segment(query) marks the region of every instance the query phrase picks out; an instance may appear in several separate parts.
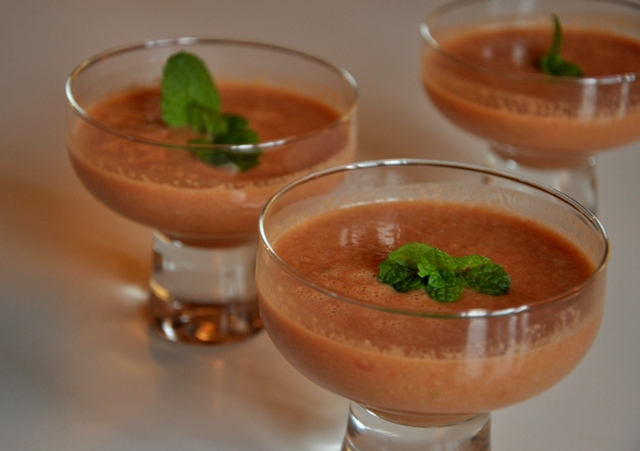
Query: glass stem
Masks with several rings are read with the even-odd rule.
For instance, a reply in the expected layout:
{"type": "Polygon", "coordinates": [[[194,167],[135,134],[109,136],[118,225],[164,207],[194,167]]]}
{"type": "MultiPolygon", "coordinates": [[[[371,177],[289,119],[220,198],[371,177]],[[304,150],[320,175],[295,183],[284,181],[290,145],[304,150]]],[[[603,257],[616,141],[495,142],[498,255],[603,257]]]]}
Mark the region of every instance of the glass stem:
{"type": "Polygon", "coordinates": [[[382,419],[353,401],[350,406],[347,429],[342,447],[342,451],[446,451],[490,451],[490,414],[483,413],[457,423],[431,427],[423,427],[407,426],[382,419]]]}
{"type": "Polygon", "coordinates": [[[492,152],[487,155],[486,163],[489,167],[515,173],[535,180],[568,195],[595,214],[597,209],[596,159],[593,155],[573,161],[564,166],[534,166],[522,164],[515,159],[510,158],[506,155],[515,152],[513,148],[505,149],[505,145],[496,144],[492,146],[492,152]]]}

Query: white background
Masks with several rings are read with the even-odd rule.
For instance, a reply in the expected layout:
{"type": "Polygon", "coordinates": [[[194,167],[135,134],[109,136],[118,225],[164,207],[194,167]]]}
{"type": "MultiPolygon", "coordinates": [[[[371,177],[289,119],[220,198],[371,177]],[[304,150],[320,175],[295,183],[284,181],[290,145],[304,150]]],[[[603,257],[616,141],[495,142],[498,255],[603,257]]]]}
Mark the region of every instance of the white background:
{"type": "MultiPolygon", "coordinates": [[[[348,409],[346,401],[313,385],[293,370],[274,349],[266,333],[241,345],[222,348],[197,348],[167,344],[149,332],[142,318],[150,259],[150,231],[107,210],[83,189],[70,168],[64,144],[65,106],[63,86],[68,73],[85,58],[110,47],[146,39],[184,35],[254,39],[290,46],[324,57],[350,70],[360,84],[359,160],[386,157],[422,157],[481,163],[485,145],[443,120],[423,94],[418,80],[419,22],[423,13],[437,5],[436,0],[344,0],[298,1],[294,0],[174,1],[98,0],[0,1],[0,450],[338,450],[348,409]]],[[[599,157],[599,214],[612,240],[606,315],[600,335],[586,359],[567,379],[540,397],[493,414],[493,451],[640,451],[640,238],[639,178],[640,143],[599,157]]]]}

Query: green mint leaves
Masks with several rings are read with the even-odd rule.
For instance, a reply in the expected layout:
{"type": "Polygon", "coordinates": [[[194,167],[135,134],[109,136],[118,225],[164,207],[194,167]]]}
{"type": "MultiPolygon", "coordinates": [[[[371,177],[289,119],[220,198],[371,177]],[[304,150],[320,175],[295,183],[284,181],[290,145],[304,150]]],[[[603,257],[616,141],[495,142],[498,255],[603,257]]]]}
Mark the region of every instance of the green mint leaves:
{"type": "Polygon", "coordinates": [[[563,40],[563,34],[559,18],[555,15],[553,15],[554,27],[553,40],[549,51],[541,57],[539,62],[541,70],[546,74],[555,76],[576,77],[581,77],[583,73],[582,69],[576,64],[572,62],[566,61],[560,56],[563,40]]]}
{"type": "MultiPolygon", "coordinates": [[[[204,134],[203,138],[189,141],[194,144],[253,144],[259,142],[256,132],[249,128],[248,120],[240,116],[220,113],[221,102],[219,93],[211,76],[203,61],[198,57],[190,53],[182,51],[171,56],[164,67],[161,85],[162,95],[161,105],[163,122],[171,127],[191,126],[196,132],[204,134]]],[[[197,158],[211,165],[234,164],[241,172],[258,165],[261,151],[253,149],[247,151],[204,148],[193,152],[197,158]]]]}
{"type": "Polygon", "coordinates": [[[422,243],[408,243],[391,252],[388,256],[379,266],[378,280],[392,286],[397,292],[406,292],[417,289],[424,289],[431,298],[439,302],[455,302],[461,298],[464,288],[472,288],[480,293],[495,296],[507,293],[511,284],[509,276],[502,267],[485,257],[474,255],[459,257],[453,257],[445,252],[422,243]]]}

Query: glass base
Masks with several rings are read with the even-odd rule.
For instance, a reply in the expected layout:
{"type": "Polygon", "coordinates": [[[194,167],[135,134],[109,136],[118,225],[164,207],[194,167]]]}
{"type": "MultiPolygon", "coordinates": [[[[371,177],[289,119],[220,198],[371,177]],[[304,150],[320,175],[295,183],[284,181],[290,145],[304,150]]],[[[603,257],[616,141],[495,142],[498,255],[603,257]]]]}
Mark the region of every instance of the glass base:
{"type": "Polygon", "coordinates": [[[571,197],[593,213],[597,212],[596,160],[595,156],[584,156],[574,159],[559,158],[542,161],[536,161],[541,159],[535,157],[535,151],[526,151],[502,144],[493,144],[491,148],[492,152],[488,154],[485,161],[486,165],[492,168],[519,174],[553,188],[571,197]]]}
{"type": "Polygon", "coordinates": [[[221,344],[242,341],[263,329],[257,305],[254,271],[255,267],[256,243],[252,242],[229,248],[206,248],[187,246],[180,242],[171,240],[157,230],[154,234],[154,251],[153,268],[150,281],[149,311],[153,326],[162,337],[174,342],[205,344],[221,344]]]}
{"type": "Polygon", "coordinates": [[[356,403],[351,403],[346,433],[342,447],[342,451],[372,451],[376,450],[397,451],[490,451],[490,414],[480,414],[458,423],[429,427],[421,427],[407,426],[382,419],[356,403]]]}

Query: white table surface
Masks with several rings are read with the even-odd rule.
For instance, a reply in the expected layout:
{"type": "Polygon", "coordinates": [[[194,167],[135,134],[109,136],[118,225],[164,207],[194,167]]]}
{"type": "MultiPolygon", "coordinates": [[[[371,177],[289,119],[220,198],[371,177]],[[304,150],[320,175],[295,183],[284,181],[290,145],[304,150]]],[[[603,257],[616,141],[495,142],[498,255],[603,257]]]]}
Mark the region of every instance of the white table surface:
{"type": "MultiPolygon", "coordinates": [[[[65,103],[63,84],[68,74],[82,59],[112,46],[153,38],[185,35],[257,39],[287,45],[325,57],[350,70],[360,84],[359,159],[390,157],[421,157],[480,163],[484,145],[446,122],[426,99],[418,82],[418,23],[424,12],[439,3],[434,0],[322,0],[147,1],[125,0],[70,1],[1,0],[0,7],[0,450],[338,450],[345,425],[347,402],[304,379],[283,360],[264,333],[243,344],[227,347],[191,347],[166,343],[149,332],[142,318],[150,259],[151,231],[109,212],[81,187],[68,162],[64,145],[65,103]]],[[[606,315],[597,341],[585,360],[567,379],[538,398],[493,414],[493,451],[640,451],[640,258],[640,176],[640,143],[598,157],[600,216],[611,237],[613,252],[610,264],[606,315]]]]}

